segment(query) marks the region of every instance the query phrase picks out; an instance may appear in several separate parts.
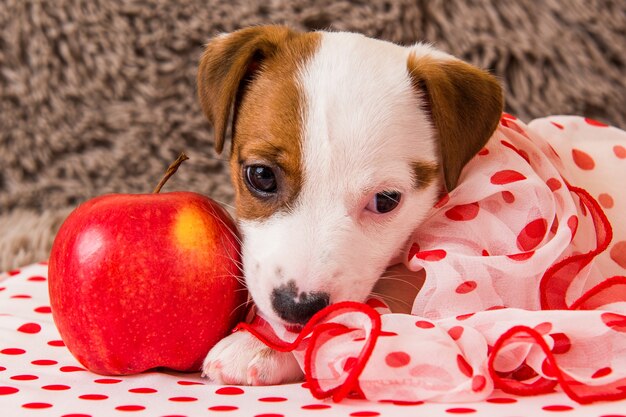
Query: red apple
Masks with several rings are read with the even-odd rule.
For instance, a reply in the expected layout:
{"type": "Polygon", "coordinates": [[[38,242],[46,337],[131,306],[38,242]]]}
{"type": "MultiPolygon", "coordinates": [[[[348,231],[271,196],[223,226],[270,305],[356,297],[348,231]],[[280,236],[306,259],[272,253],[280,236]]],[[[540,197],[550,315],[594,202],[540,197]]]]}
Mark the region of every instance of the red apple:
{"type": "Polygon", "coordinates": [[[210,348],[226,335],[242,317],[247,294],[239,280],[240,248],[234,221],[222,207],[207,197],[191,192],[173,192],[134,195],[115,194],[98,197],[80,205],[65,221],[54,241],[49,261],[49,290],[53,317],[63,340],[70,351],[83,365],[93,372],[110,375],[132,374],[159,367],[182,371],[197,371],[210,348]]]}

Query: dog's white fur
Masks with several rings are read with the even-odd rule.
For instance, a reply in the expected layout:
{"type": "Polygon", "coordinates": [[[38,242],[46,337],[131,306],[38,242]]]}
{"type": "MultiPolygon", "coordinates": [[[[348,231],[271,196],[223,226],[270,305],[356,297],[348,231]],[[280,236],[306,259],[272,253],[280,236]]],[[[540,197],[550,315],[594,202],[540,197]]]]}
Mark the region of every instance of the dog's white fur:
{"type": "MultiPolygon", "coordinates": [[[[438,164],[432,129],[420,106],[406,69],[408,50],[399,46],[349,33],[324,33],[320,48],[299,75],[299,81],[306,98],[302,149],[304,170],[302,189],[295,205],[289,213],[278,213],[261,221],[242,221],[244,274],[250,292],[257,306],[270,319],[281,320],[272,310],[270,298],[273,289],[289,280],[295,281],[299,291],[324,291],[330,293],[331,301],[364,300],[393,257],[399,254],[411,232],[434,203],[439,186],[435,182],[424,189],[415,190],[410,162],[417,160],[438,164]],[[376,193],[386,190],[402,191],[401,205],[388,214],[374,214],[364,209],[376,193]]],[[[429,49],[419,46],[423,52],[429,53],[429,49]]]]}
{"type": "MultiPolygon", "coordinates": [[[[351,33],[323,33],[319,47],[297,74],[297,83],[305,97],[302,138],[303,179],[300,193],[290,212],[279,212],[261,220],[241,220],[239,226],[244,238],[242,250],[245,279],[254,302],[267,318],[281,320],[273,310],[271,300],[272,290],[290,280],[295,281],[299,291],[323,291],[329,293],[331,302],[365,299],[388,266],[397,263],[411,234],[432,207],[441,188],[441,177],[423,187],[415,187],[411,163],[415,161],[438,165],[439,160],[434,128],[425,111],[423,100],[413,86],[407,67],[408,54],[427,55],[442,62],[453,58],[424,44],[405,47],[351,33]],[[365,208],[376,194],[388,190],[401,191],[401,204],[388,214],[375,214],[365,208]]],[[[237,332],[220,341],[209,353],[202,371],[212,382],[232,384],[275,384],[302,379],[302,374],[292,354],[272,351],[246,332],[237,332]]]]}

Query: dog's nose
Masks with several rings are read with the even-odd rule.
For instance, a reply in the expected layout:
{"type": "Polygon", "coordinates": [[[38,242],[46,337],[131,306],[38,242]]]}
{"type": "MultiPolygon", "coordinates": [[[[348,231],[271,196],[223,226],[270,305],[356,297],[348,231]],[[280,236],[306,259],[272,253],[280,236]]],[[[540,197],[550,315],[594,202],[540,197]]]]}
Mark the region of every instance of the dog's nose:
{"type": "Polygon", "coordinates": [[[291,323],[300,324],[304,324],[317,312],[329,305],[329,294],[324,292],[302,292],[298,293],[298,288],[292,280],[286,284],[274,289],[271,298],[273,308],[280,318],[291,323]]]}

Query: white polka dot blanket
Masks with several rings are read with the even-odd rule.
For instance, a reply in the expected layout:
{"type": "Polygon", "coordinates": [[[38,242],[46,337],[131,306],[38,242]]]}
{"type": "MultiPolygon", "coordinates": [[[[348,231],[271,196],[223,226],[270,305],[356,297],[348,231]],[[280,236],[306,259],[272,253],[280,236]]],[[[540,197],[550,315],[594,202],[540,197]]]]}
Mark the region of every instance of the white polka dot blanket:
{"type": "MultiPolygon", "coordinates": [[[[560,391],[538,396],[521,396],[505,393],[497,389],[483,402],[457,402],[451,403],[386,399],[375,401],[347,398],[336,404],[331,399],[317,400],[311,396],[309,383],[272,386],[254,386],[244,387],[212,385],[197,372],[185,374],[161,369],[128,376],[103,376],[88,371],[71,354],[64,344],[53,322],[47,288],[47,264],[41,263],[0,274],[0,417],[15,417],[43,416],[48,417],[109,417],[113,416],[164,417],[222,416],[235,417],[397,417],[410,416],[449,417],[457,415],[500,417],[522,416],[545,417],[557,416],[578,417],[626,417],[626,400],[579,405],[560,391]]],[[[389,362],[391,366],[402,363],[401,355],[391,355],[389,362]]],[[[420,328],[435,328],[426,320],[419,320],[420,328]]],[[[392,334],[381,332],[380,337],[386,337],[392,334]]],[[[568,345],[561,341],[561,351],[568,345]]]]}
{"type": "Polygon", "coordinates": [[[298,333],[258,317],[253,323],[240,325],[277,350],[294,351],[304,370],[313,395],[318,398],[332,397],[336,402],[347,397],[388,400],[449,402],[485,400],[495,388],[518,395],[544,394],[559,389],[579,403],[626,399],[626,196],[626,132],[590,119],[575,117],[551,117],[533,121],[528,126],[506,113],[493,137],[463,171],[458,187],[438,202],[427,219],[414,234],[405,264],[411,271],[426,270],[426,280],[412,307],[412,314],[391,314],[372,299],[368,305],[348,302],[335,304],[320,312],[298,333]]]}

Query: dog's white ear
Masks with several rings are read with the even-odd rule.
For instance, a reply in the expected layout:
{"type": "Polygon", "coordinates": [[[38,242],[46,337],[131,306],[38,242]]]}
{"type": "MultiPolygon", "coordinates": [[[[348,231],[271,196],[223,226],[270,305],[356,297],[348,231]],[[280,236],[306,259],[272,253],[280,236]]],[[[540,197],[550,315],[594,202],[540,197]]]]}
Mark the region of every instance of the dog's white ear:
{"type": "Polygon", "coordinates": [[[223,150],[228,121],[233,111],[233,125],[235,120],[238,102],[241,98],[247,83],[251,81],[256,73],[261,67],[263,60],[273,55],[284,41],[297,33],[284,26],[256,26],[217,36],[208,43],[200,61],[199,70],[197,75],[198,95],[203,111],[214,127],[215,139],[215,149],[219,153],[223,150]]]}
{"type": "Polygon", "coordinates": [[[419,56],[411,52],[408,61],[408,70],[414,87],[423,94],[425,110],[429,113],[437,135],[446,186],[449,192],[456,187],[462,169],[473,156],[480,151],[496,129],[503,110],[503,91],[495,77],[482,70],[455,58],[438,58],[428,54],[419,56]]]}

